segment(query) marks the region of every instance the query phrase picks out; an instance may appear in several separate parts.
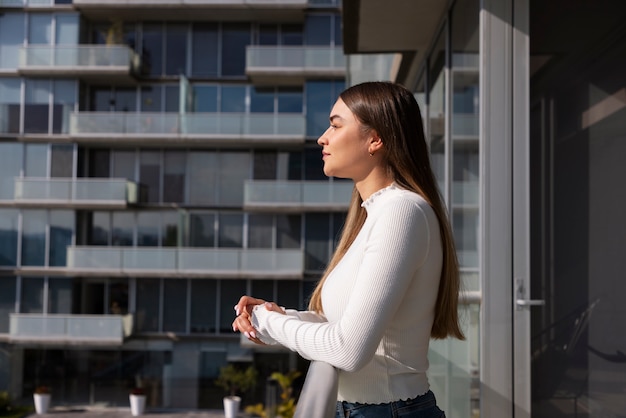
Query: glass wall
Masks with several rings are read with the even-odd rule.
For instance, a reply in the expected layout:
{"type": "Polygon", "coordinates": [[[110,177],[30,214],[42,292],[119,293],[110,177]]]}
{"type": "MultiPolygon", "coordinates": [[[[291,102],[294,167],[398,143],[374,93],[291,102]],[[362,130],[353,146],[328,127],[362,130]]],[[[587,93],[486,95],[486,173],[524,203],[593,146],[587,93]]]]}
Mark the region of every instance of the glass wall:
{"type": "MultiPolygon", "coordinates": [[[[440,189],[448,207],[454,234],[461,271],[462,290],[470,295],[480,293],[479,248],[479,149],[480,143],[478,126],[479,114],[479,0],[458,0],[454,4],[427,58],[427,66],[416,82],[415,95],[422,110],[432,163],[440,189]]],[[[466,337],[466,342],[452,339],[432,341],[429,359],[431,363],[429,377],[433,391],[438,395],[438,402],[447,416],[470,417],[479,415],[479,321],[480,307],[469,296],[468,301],[460,306],[460,317],[466,337]]]]}

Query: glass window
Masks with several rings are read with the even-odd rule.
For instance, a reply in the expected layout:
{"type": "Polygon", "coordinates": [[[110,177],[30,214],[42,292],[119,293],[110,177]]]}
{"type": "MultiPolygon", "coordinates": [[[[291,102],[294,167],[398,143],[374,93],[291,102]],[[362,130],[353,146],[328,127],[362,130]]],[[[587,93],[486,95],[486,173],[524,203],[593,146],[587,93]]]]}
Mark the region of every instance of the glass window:
{"type": "Polygon", "coordinates": [[[184,152],[174,151],[164,151],[164,163],[163,196],[163,202],[173,202],[180,203],[184,202],[185,190],[186,155],[184,152]]]}
{"type": "Polygon", "coordinates": [[[136,153],[133,151],[129,151],[113,150],[111,158],[112,158],[112,178],[125,178],[133,181],[136,179],[135,170],[135,157],[136,153]]]}
{"type": "Polygon", "coordinates": [[[268,88],[263,88],[252,86],[250,90],[250,112],[267,113],[274,113],[274,89],[268,88]]]}
{"type": "Polygon", "coordinates": [[[154,212],[142,211],[137,214],[137,246],[159,246],[159,239],[160,217],[158,212],[154,212]]]}
{"type": "Polygon", "coordinates": [[[188,280],[174,279],[164,279],[163,284],[164,295],[163,302],[163,332],[179,332],[183,333],[187,332],[187,290],[188,280]]]}
{"type": "Polygon", "coordinates": [[[24,210],[22,213],[22,249],[21,253],[22,257],[21,266],[45,266],[46,231],[47,215],[46,210],[24,210]]]}
{"type": "Polygon", "coordinates": [[[9,333],[9,328],[10,314],[15,312],[16,302],[16,277],[0,277],[0,333],[9,333]]]}
{"type": "Polygon", "coordinates": [[[76,101],[77,83],[72,80],[53,80],[53,112],[52,117],[53,127],[53,133],[68,133],[69,129],[69,113],[74,110],[76,101]]]}
{"type": "Polygon", "coordinates": [[[165,112],[181,112],[180,105],[180,87],[177,83],[176,85],[165,85],[165,112]]]}
{"type": "Polygon", "coordinates": [[[332,29],[334,24],[331,15],[309,15],[306,17],[305,28],[305,44],[308,45],[323,45],[321,46],[331,45],[332,39],[332,29]]]}
{"type": "Polygon", "coordinates": [[[105,246],[110,245],[111,230],[110,219],[110,212],[103,212],[95,211],[92,215],[92,219],[90,232],[88,240],[88,245],[101,245],[105,246]]]}
{"type": "Polygon", "coordinates": [[[243,244],[243,214],[227,214],[223,213],[219,214],[218,235],[218,246],[224,248],[242,248],[243,244]]]}
{"type": "Polygon", "coordinates": [[[191,312],[190,329],[191,333],[214,333],[216,329],[217,299],[217,285],[215,280],[200,279],[196,280],[191,280],[191,312]]]}
{"type": "Polygon", "coordinates": [[[250,178],[250,173],[248,169],[251,164],[251,157],[249,153],[245,152],[223,152],[219,154],[219,162],[218,193],[220,206],[231,206],[240,207],[243,203],[243,199],[244,181],[250,178]]]}
{"type": "Polygon", "coordinates": [[[24,173],[25,177],[48,177],[48,172],[47,168],[48,164],[48,145],[44,144],[37,144],[29,143],[25,145],[25,168],[24,173]]]}
{"type": "Polygon", "coordinates": [[[18,210],[14,209],[0,209],[0,266],[17,266],[18,226],[18,210]]]}
{"type": "Polygon", "coordinates": [[[113,105],[111,110],[117,112],[133,112],[137,110],[137,91],[133,88],[118,88],[114,93],[114,98],[111,104],[113,105]]]}
{"type": "Polygon", "coordinates": [[[14,200],[14,195],[15,177],[20,177],[22,173],[22,169],[24,148],[23,144],[17,143],[6,142],[4,143],[0,143],[0,200],[14,200]]]}
{"type": "Polygon", "coordinates": [[[187,31],[188,26],[186,25],[168,23],[167,25],[165,39],[165,75],[174,75],[187,74],[186,68],[187,58],[187,31]]]}
{"type": "Polygon", "coordinates": [[[310,147],[305,149],[304,153],[305,163],[304,167],[305,169],[305,180],[326,180],[329,178],[324,174],[323,167],[323,161],[321,157],[321,150],[319,146],[314,148],[310,147]]]}
{"type": "Polygon", "coordinates": [[[221,90],[221,94],[220,109],[221,112],[235,112],[242,113],[246,111],[246,86],[223,86],[221,90]]]}
{"type": "Polygon", "coordinates": [[[188,156],[189,175],[188,179],[189,183],[189,201],[191,204],[204,205],[215,205],[217,202],[216,196],[217,180],[219,175],[217,154],[213,152],[198,152],[192,151],[188,156]]]}
{"type": "Polygon", "coordinates": [[[140,176],[139,180],[142,187],[145,187],[146,197],[146,202],[155,203],[160,202],[161,182],[161,154],[157,151],[142,151],[140,155],[140,176]]]}
{"type": "Polygon", "coordinates": [[[210,213],[190,213],[189,236],[189,245],[192,247],[215,247],[215,215],[210,213]]]}
{"type": "MultiPolygon", "coordinates": [[[[303,113],[303,93],[301,88],[286,88],[282,87],[278,89],[277,99],[278,97],[278,112],[282,114],[283,113],[303,113]]],[[[330,112],[330,107],[328,111],[330,112]]]]}
{"type": "Polygon", "coordinates": [[[248,217],[248,248],[272,248],[273,236],[273,215],[267,214],[250,214],[248,217]]]}
{"type": "Polygon", "coordinates": [[[274,24],[260,24],[258,30],[258,36],[257,45],[278,45],[278,25],[274,24]]]}
{"type": "MultiPolygon", "coordinates": [[[[0,68],[11,69],[17,68],[19,64],[19,48],[23,45],[24,37],[24,23],[25,21],[23,13],[7,13],[6,8],[0,16],[0,68]]],[[[3,93],[2,95],[0,86],[0,103],[2,103],[3,93]]]]}
{"type": "Polygon", "coordinates": [[[328,127],[330,110],[336,101],[340,92],[344,89],[344,82],[336,81],[325,81],[306,81],[306,103],[307,135],[316,138],[320,136],[328,127]]]}
{"type": "Polygon", "coordinates": [[[72,283],[73,279],[69,278],[48,278],[48,313],[55,314],[72,314],[72,289],[73,285],[72,283]]]}
{"type": "Polygon", "coordinates": [[[217,112],[218,95],[218,91],[217,86],[196,85],[192,87],[194,91],[193,98],[194,101],[193,106],[193,112],[217,112]]]}
{"type": "Polygon", "coordinates": [[[274,289],[274,284],[277,282],[273,280],[251,280],[251,290],[250,294],[258,298],[268,301],[277,301],[275,296],[274,289]]]}
{"type": "MultiPolygon", "coordinates": [[[[21,83],[20,79],[14,78],[0,78],[0,133],[20,133],[20,109],[21,83]]],[[[2,59],[2,50],[0,49],[0,61],[2,59]]],[[[2,42],[2,38],[0,35],[0,42],[2,42]]],[[[1,43],[0,43],[0,48],[3,48],[1,43]]],[[[0,69],[2,63],[0,62],[0,69]]]]}
{"type": "Polygon", "coordinates": [[[445,119],[445,104],[446,100],[445,85],[445,37],[443,32],[439,37],[431,57],[429,57],[429,71],[432,76],[429,85],[428,128],[432,167],[438,181],[441,192],[445,194],[445,143],[446,128],[445,119]]]}
{"type": "Polygon", "coordinates": [[[163,72],[163,28],[161,24],[155,24],[145,23],[143,27],[142,67],[144,75],[156,77],[161,76],[163,72]]]}
{"type": "Polygon", "coordinates": [[[26,92],[24,108],[24,132],[29,133],[44,134],[49,132],[49,113],[50,91],[50,80],[26,79],[26,92]]]}
{"type": "Polygon", "coordinates": [[[329,259],[329,215],[325,214],[321,214],[307,213],[305,219],[305,269],[323,271],[329,259]]]}
{"type": "Polygon", "coordinates": [[[283,45],[303,45],[303,30],[302,25],[293,24],[281,25],[281,30],[280,37],[281,35],[280,44],[283,45]]]}
{"type": "Polygon", "coordinates": [[[121,279],[112,279],[109,284],[109,297],[110,303],[109,314],[124,315],[128,313],[128,279],[123,278],[121,279]]]}
{"type": "Polygon", "coordinates": [[[133,236],[133,232],[135,221],[133,212],[113,212],[112,216],[111,237],[111,245],[116,246],[132,246],[134,241],[133,236]]]}
{"type": "Polygon", "coordinates": [[[88,177],[101,178],[109,178],[111,169],[110,164],[111,156],[110,158],[111,150],[106,150],[91,149],[88,151],[88,164],[89,172],[88,177]]]}
{"type": "Polygon", "coordinates": [[[136,311],[135,316],[137,332],[159,332],[159,323],[160,291],[160,286],[161,280],[157,279],[137,279],[136,311]]]}
{"type": "Polygon", "coordinates": [[[220,327],[219,331],[222,333],[232,334],[233,308],[242,295],[246,293],[246,280],[232,280],[221,280],[220,293],[220,327]]]}
{"type": "Polygon", "coordinates": [[[52,210],[50,213],[50,232],[49,255],[49,266],[66,266],[67,247],[72,245],[75,226],[75,212],[68,210],[52,210]]]}
{"type": "Polygon", "coordinates": [[[294,249],[301,248],[301,215],[276,215],[276,230],[277,236],[276,241],[276,248],[290,248],[294,249]]]}
{"type": "Polygon", "coordinates": [[[163,85],[142,85],[140,91],[140,112],[161,112],[162,108],[162,101],[163,85]]]}
{"type": "Polygon", "coordinates": [[[245,76],[246,45],[250,45],[251,33],[249,24],[229,23],[224,23],[222,27],[222,46],[221,50],[222,58],[221,60],[222,66],[221,76],[245,76]]]}
{"type": "Polygon", "coordinates": [[[218,25],[214,23],[194,23],[192,30],[192,77],[216,77],[218,74],[218,25]]]}
{"type": "Polygon", "coordinates": [[[74,45],[78,44],[79,38],[79,14],[75,13],[68,14],[64,13],[58,13],[55,15],[56,19],[56,36],[55,43],[60,45],[65,44],[74,45]]]}
{"type": "Polygon", "coordinates": [[[28,33],[28,44],[52,44],[52,15],[49,13],[32,13],[28,15],[29,20],[28,33]]]}
{"type": "Polygon", "coordinates": [[[67,178],[72,178],[74,169],[74,145],[68,144],[51,144],[51,160],[50,177],[67,178]]]}
{"type": "Polygon", "coordinates": [[[273,180],[277,178],[277,153],[274,151],[255,151],[253,159],[253,178],[256,180],[273,180]]]}
{"type": "Polygon", "coordinates": [[[301,297],[300,282],[291,280],[282,280],[276,282],[277,286],[277,298],[276,300],[279,305],[295,309],[299,309],[303,308],[300,303],[301,297]]]}
{"type": "Polygon", "coordinates": [[[21,288],[20,313],[43,313],[44,303],[44,278],[26,277],[21,277],[21,288]]]}
{"type": "Polygon", "coordinates": [[[170,211],[168,212],[161,212],[161,219],[162,227],[161,236],[162,238],[161,245],[165,247],[175,247],[179,245],[178,235],[181,213],[177,211],[170,211]]]}

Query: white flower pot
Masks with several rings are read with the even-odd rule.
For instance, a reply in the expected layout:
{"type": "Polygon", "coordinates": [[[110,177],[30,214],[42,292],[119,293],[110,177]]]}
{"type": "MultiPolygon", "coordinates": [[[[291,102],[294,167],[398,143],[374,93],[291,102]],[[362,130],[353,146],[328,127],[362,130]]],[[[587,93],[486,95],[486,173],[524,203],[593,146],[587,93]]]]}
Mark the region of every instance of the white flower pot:
{"type": "Polygon", "coordinates": [[[50,394],[33,394],[36,412],[38,414],[46,414],[49,408],[51,396],[50,394]]]}
{"type": "Polygon", "coordinates": [[[131,411],[132,416],[138,416],[143,415],[144,411],[145,411],[146,397],[145,395],[139,395],[131,394],[129,395],[131,411]]]}
{"type": "Polygon", "coordinates": [[[223,398],[225,418],[236,418],[238,414],[241,402],[241,398],[237,396],[228,396],[223,398]]]}

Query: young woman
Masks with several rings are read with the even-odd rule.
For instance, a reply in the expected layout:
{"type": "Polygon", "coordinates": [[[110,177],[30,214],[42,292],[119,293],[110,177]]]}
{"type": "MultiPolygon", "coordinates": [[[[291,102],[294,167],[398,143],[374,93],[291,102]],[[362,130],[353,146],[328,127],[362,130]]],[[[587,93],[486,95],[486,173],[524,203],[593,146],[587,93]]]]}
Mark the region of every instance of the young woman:
{"type": "Polygon", "coordinates": [[[326,175],[352,179],[355,186],[341,239],[325,273],[311,297],[308,311],[285,310],[272,303],[244,295],[235,307],[237,315],[232,327],[257,343],[278,343],[295,351],[307,359],[330,364],[338,370],[337,417],[390,417],[433,418],[446,416],[437,406],[427,378],[429,339],[452,337],[464,339],[457,315],[459,273],[452,233],[430,164],[419,107],[412,93],[400,85],[386,82],[368,82],[351,87],[341,93],[330,114],[330,126],[319,139],[326,175]]]}

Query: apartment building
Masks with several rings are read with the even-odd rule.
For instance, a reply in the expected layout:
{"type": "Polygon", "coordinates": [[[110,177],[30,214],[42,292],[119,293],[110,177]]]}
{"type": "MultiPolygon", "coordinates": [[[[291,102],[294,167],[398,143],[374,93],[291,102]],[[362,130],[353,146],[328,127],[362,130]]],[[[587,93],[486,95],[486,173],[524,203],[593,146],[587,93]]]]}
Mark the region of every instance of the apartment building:
{"type": "Polygon", "coordinates": [[[223,393],[212,384],[221,366],[231,362],[253,363],[264,378],[273,372],[306,367],[296,356],[281,350],[258,350],[243,343],[232,331],[233,307],[241,294],[249,293],[301,309],[325,266],[344,218],[352,183],[324,177],[317,138],[327,127],[329,110],[346,83],[343,48],[339,0],[106,0],[0,0],[0,388],[17,398],[28,398],[37,385],[51,385],[54,403],[128,405],[128,390],[140,383],[148,390],[150,407],[219,407],[223,393]]]}

